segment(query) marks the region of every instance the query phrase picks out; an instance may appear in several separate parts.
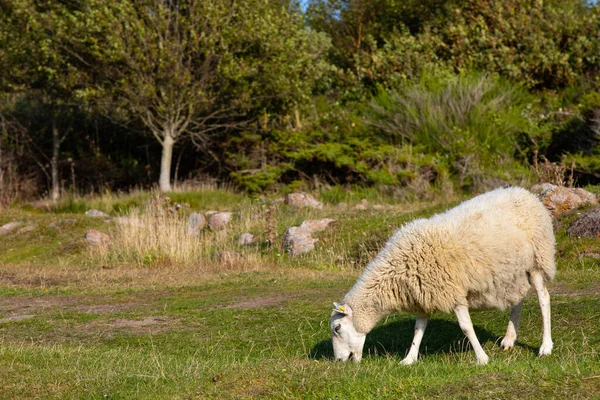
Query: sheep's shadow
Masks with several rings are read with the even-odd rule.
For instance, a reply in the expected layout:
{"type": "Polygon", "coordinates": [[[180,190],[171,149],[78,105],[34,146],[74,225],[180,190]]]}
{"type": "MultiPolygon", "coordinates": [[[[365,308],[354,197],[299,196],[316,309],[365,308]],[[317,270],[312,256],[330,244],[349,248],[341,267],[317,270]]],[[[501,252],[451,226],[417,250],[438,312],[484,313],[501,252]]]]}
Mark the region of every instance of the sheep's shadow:
{"type": "MultiPolygon", "coordinates": [[[[406,318],[377,327],[367,335],[363,352],[363,356],[378,356],[383,355],[404,358],[408,351],[413,339],[415,319],[406,318]]],[[[459,326],[457,322],[435,319],[430,319],[420,347],[420,354],[424,356],[442,353],[452,354],[461,353],[472,350],[468,341],[459,326]]],[[[331,340],[327,339],[316,344],[309,353],[309,357],[313,359],[333,359],[333,350],[331,340]]],[[[476,334],[481,344],[494,341],[498,346],[502,338],[481,327],[474,326],[476,334]]],[[[527,349],[535,353],[537,349],[517,341],[516,346],[527,349]]]]}

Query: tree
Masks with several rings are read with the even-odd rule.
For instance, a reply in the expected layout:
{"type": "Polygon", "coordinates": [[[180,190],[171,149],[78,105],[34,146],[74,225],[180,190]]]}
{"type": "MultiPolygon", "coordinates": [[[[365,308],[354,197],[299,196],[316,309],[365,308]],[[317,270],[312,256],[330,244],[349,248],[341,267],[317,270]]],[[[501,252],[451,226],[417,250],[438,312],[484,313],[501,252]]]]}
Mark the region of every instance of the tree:
{"type": "Polygon", "coordinates": [[[75,32],[77,13],[86,8],[86,1],[76,1],[65,4],[58,2],[38,2],[31,0],[0,0],[0,68],[3,72],[0,82],[0,89],[8,92],[19,93],[24,96],[33,96],[42,103],[49,116],[48,130],[52,138],[52,146],[50,159],[51,179],[50,197],[55,202],[59,199],[60,193],[59,167],[60,149],[70,129],[62,124],[63,117],[82,104],[77,94],[89,84],[86,68],[81,68],[86,61],[80,56],[68,51],[66,40],[72,41],[76,37],[81,37],[82,31],[75,32]]]}
{"type": "MultiPolygon", "coordinates": [[[[198,0],[144,0],[116,2],[104,7],[94,24],[108,24],[109,38],[99,50],[104,63],[97,93],[110,94],[133,116],[140,119],[162,146],[159,186],[161,191],[170,191],[173,148],[176,142],[189,133],[198,146],[203,145],[211,132],[241,126],[252,118],[250,111],[260,103],[292,98],[299,100],[299,93],[306,95],[308,86],[299,80],[298,70],[306,67],[318,54],[309,59],[300,57],[301,63],[291,61],[290,66],[272,70],[264,70],[281,52],[269,52],[271,42],[280,43],[276,35],[291,27],[297,30],[301,20],[281,6],[274,7],[269,1],[255,0],[242,2],[219,0],[210,2],[198,0]],[[293,79],[274,89],[283,91],[274,94],[273,83],[285,77],[293,79]]],[[[302,28],[303,39],[325,44],[325,38],[302,28]]],[[[292,39],[285,44],[288,56],[298,50],[293,35],[283,34],[284,38],[292,39]]],[[[309,85],[315,78],[308,78],[309,85]]]]}

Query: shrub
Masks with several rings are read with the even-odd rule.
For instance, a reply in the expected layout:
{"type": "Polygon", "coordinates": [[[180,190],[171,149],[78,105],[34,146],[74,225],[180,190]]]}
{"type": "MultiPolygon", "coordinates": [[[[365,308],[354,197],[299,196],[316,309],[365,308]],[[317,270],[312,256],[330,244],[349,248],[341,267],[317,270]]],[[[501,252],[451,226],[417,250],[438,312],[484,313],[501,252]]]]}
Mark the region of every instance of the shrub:
{"type": "Polygon", "coordinates": [[[368,119],[369,123],[380,130],[389,141],[399,146],[418,146],[423,152],[435,155],[442,162],[448,165],[462,187],[485,184],[486,176],[494,176],[503,180],[510,179],[509,171],[516,168],[515,157],[517,135],[530,128],[529,122],[525,115],[525,109],[532,101],[524,90],[486,75],[466,75],[462,74],[447,79],[438,77],[430,79],[426,76],[419,82],[397,91],[383,91],[372,101],[372,112],[368,119]]]}

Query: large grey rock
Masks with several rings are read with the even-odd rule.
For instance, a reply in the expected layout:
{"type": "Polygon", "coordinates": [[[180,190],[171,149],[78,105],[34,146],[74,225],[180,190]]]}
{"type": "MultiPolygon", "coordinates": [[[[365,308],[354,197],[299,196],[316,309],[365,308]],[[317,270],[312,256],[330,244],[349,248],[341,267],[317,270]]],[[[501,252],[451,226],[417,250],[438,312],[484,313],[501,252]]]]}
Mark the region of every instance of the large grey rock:
{"type": "Polygon", "coordinates": [[[581,188],[569,188],[546,183],[533,186],[531,191],[538,194],[538,196],[542,202],[549,211],[555,217],[561,214],[580,207],[588,205],[594,205],[599,203],[595,195],[581,188]]]}
{"type": "Polygon", "coordinates": [[[299,208],[307,207],[317,209],[323,209],[323,204],[315,199],[314,197],[307,193],[303,192],[298,192],[296,193],[291,193],[286,196],[285,203],[293,206],[299,208]]]}
{"type": "Polygon", "coordinates": [[[200,232],[206,225],[206,219],[203,215],[196,212],[194,212],[188,217],[187,230],[188,235],[193,236],[198,236],[200,232]]]}
{"type": "Polygon", "coordinates": [[[95,218],[109,218],[111,217],[107,214],[101,211],[94,209],[92,209],[85,212],[86,217],[87,216],[95,218]]]}
{"type": "Polygon", "coordinates": [[[240,236],[238,241],[239,245],[246,246],[254,244],[256,241],[256,236],[250,233],[242,233],[240,236]]]}
{"type": "Polygon", "coordinates": [[[219,230],[224,229],[231,221],[234,213],[228,212],[218,212],[210,217],[208,221],[208,226],[213,230],[219,230]]]}
{"type": "Polygon", "coordinates": [[[21,222],[10,222],[6,224],[5,224],[0,227],[0,236],[6,235],[22,225],[24,224],[21,222]]]}
{"type": "Polygon", "coordinates": [[[290,227],[285,232],[282,239],[282,243],[284,250],[288,252],[293,256],[307,253],[313,250],[318,239],[312,237],[312,232],[310,229],[298,227],[290,227]]]}
{"type": "Polygon", "coordinates": [[[93,246],[107,247],[111,244],[111,239],[109,235],[105,233],[93,229],[89,229],[84,236],[87,243],[93,246]]]}
{"type": "Polygon", "coordinates": [[[600,207],[591,210],[585,213],[569,225],[567,232],[571,237],[600,237],[600,207]]]}

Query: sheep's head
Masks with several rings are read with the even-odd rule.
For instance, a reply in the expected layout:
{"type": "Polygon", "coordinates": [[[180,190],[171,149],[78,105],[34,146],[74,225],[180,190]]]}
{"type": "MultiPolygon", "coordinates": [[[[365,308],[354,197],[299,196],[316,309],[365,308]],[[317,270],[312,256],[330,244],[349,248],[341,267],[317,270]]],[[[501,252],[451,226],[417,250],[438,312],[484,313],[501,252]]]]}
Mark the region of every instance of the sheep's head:
{"type": "Polygon", "coordinates": [[[362,357],[362,353],[366,335],[356,331],[352,318],[352,309],[347,305],[334,303],[334,308],[331,315],[330,322],[330,326],[332,334],[332,340],[334,352],[334,356],[337,361],[346,361],[350,359],[355,362],[359,362],[362,357]]]}

